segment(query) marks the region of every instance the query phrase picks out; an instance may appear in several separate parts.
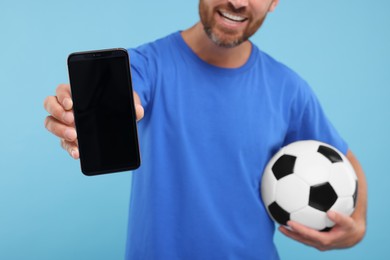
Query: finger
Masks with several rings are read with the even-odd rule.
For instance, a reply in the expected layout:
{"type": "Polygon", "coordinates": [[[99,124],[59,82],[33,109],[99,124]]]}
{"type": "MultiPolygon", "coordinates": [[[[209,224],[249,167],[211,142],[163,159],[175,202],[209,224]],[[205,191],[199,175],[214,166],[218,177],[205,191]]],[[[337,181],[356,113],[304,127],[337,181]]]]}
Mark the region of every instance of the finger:
{"type": "Polygon", "coordinates": [[[314,241],[324,240],[327,238],[328,234],[328,233],[321,232],[311,228],[305,226],[297,222],[293,221],[288,221],[288,225],[292,230],[293,232],[298,234],[304,238],[310,240],[316,240],[314,241]]]}
{"type": "Polygon", "coordinates": [[[308,244],[309,242],[309,241],[305,239],[297,233],[289,229],[284,226],[280,226],[282,227],[279,227],[279,231],[285,235],[286,236],[293,239],[303,243],[308,244]]]}
{"type": "Polygon", "coordinates": [[[280,227],[279,230],[286,236],[299,242],[304,244],[315,248],[321,251],[329,250],[332,246],[332,239],[329,237],[321,237],[323,236],[315,237],[307,236],[307,234],[304,234],[297,232],[290,227],[291,229],[284,227],[280,227]]]}
{"type": "Polygon", "coordinates": [[[75,142],[77,137],[77,134],[75,128],[67,126],[56,119],[52,116],[48,116],[45,120],[45,125],[46,129],[55,135],[66,140],[71,142],[75,142]]]}
{"type": "Polygon", "coordinates": [[[136,115],[136,119],[137,121],[141,120],[144,116],[144,108],[142,106],[141,101],[138,94],[134,91],[133,92],[133,97],[135,108],[136,115]]]}
{"type": "Polygon", "coordinates": [[[354,221],[352,217],[351,217],[335,211],[328,211],[327,214],[328,218],[335,223],[335,224],[344,228],[352,228],[354,224],[354,221]]]}
{"type": "Polygon", "coordinates": [[[62,106],[65,110],[71,110],[73,107],[73,102],[72,102],[70,86],[69,84],[60,84],[57,88],[56,90],[56,94],[58,101],[62,106]]]}
{"type": "Polygon", "coordinates": [[[70,142],[63,139],[61,139],[61,144],[62,148],[66,150],[72,158],[77,159],[79,159],[79,150],[76,142],[70,142]]]}
{"type": "Polygon", "coordinates": [[[297,241],[307,245],[309,246],[316,247],[316,245],[313,241],[306,239],[299,234],[291,230],[284,226],[280,226],[279,229],[280,232],[286,236],[297,241]]]}
{"type": "Polygon", "coordinates": [[[44,107],[46,111],[59,121],[69,125],[74,125],[74,116],[72,111],[65,111],[63,107],[59,103],[57,98],[53,96],[50,96],[45,99],[44,103],[44,107]]]}

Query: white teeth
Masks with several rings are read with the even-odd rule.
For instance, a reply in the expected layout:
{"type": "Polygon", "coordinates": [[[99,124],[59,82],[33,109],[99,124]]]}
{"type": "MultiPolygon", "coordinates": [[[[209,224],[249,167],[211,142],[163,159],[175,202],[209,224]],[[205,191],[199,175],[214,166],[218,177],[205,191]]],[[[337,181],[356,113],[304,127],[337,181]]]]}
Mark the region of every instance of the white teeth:
{"type": "Polygon", "coordinates": [[[237,22],[241,22],[245,20],[247,19],[244,17],[239,16],[235,15],[232,14],[224,11],[220,11],[221,15],[226,18],[237,22]]]}

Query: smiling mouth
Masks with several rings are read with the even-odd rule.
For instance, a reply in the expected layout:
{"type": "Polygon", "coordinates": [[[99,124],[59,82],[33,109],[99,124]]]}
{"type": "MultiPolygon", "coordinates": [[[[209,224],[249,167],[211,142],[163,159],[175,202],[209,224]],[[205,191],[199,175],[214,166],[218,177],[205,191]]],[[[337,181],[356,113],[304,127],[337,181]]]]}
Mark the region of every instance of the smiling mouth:
{"type": "Polygon", "coordinates": [[[234,22],[244,22],[249,19],[247,18],[242,16],[236,15],[238,14],[233,14],[229,12],[222,10],[218,10],[219,15],[222,17],[234,22]]]}

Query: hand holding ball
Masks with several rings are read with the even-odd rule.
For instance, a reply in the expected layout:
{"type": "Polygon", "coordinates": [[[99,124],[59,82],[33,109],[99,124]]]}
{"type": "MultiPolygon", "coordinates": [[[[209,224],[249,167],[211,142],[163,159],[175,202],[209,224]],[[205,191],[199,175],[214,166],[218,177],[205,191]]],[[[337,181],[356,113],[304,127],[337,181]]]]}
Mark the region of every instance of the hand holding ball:
{"type": "Polygon", "coordinates": [[[335,224],[327,218],[326,213],[329,210],[334,210],[344,214],[351,215],[355,208],[357,193],[357,177],[348,159],[340,152],[335,148],[327,144],[316,141],[311,140],[295,142],[284,147],[272,157],[266,167],[262,178],[261,187],[261,195],[268,212],[272,219],[285,226],[290,219],[312,228],[323,231],[328,230],[335,224]]]}

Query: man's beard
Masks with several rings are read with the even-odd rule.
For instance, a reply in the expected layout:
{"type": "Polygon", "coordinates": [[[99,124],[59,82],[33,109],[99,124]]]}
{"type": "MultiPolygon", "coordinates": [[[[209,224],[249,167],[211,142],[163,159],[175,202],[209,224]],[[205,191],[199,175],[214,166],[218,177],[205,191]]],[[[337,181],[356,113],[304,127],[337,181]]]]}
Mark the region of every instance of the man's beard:
{"type": "MultiPolygon", "coordinates": [[[[218,46],[228,48],[232,48],[237,46],[249,39],[261,26],[265,19],[265,16],[260,19],[256,21],[252,21],[249,17],[248,25],[243,31],[242,33],[238,34],[235,31],[224,28],[217,28],[218,26],[215,21],[214,18],[215,11],[210,9],[204,4],[204,0],[200,0],[199,7],[199,12],[202,24],[203,24],[204,30],[209,39],[213,42],[218,46]]],[[[222,9],[227,10],[233,13],[242,14],[237,10],[229,3],[222,9]]],[[[221,7],[222,6],[218,6],[215,10],[221,7]]]]}
{"type": "Polygon", "coordinates": [[[230,40],[224,39],[213,32],[213,30],[211,26],[204,25],[204,30],[209,39],[213,42],[218,46],[226,48],[232,48],[237,46],[241,44],[241,43],[245,41],[250,37],[241,36],[243,37],[237,37],[230,40]]]}

